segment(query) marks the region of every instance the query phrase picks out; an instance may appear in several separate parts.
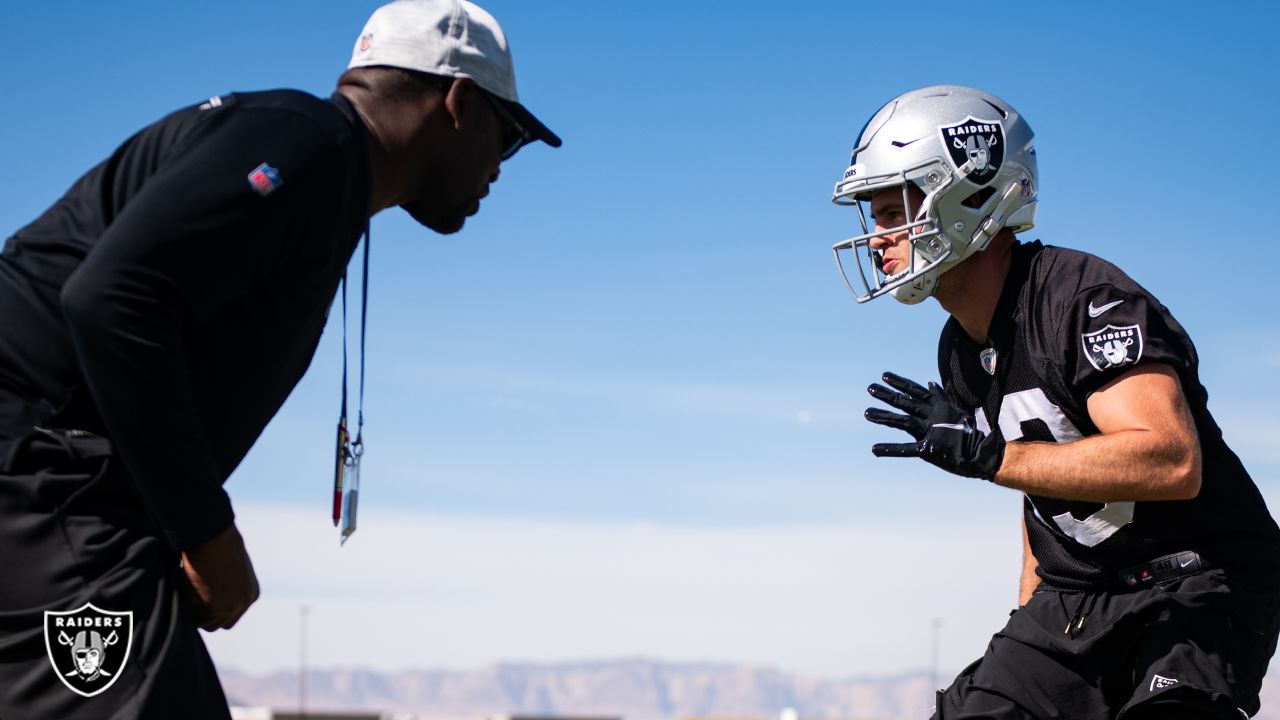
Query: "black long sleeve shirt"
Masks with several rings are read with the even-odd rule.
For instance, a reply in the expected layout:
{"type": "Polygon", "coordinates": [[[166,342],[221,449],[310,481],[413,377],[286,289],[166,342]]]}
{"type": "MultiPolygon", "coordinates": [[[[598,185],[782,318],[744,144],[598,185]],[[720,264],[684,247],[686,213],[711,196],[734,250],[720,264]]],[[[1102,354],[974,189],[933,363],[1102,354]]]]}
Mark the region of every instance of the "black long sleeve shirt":
{"type": "Polygon", "coordinates": [[[222,485],[308,368],[340,279],[369,217],[370,187],[366,129],[351,104],[338,94],[326,101],[301,92],[284,90],[226,95],[174,113],[137,133],[81,179],[38,219],[9,238],[0,259],[0,452],[38,425],[83,429],[107,436],[171,544],[179,550],[193,548],[229,526],[234,516],[222,485]]]}

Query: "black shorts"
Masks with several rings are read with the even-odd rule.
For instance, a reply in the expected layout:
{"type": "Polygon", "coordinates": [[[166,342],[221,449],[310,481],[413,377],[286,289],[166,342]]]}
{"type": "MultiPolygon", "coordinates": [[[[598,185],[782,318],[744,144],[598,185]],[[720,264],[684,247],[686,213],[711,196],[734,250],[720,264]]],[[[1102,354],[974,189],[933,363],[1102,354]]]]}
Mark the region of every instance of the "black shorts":
{"type": "Polygon", "coordinates": [[[231,715],[215,670],[177,584],[180,560],[151,522],[130,480],[121,472],[105,438],[47,431],[37,432],[14,444],[0,464],[0,718],[7,720],[206,719],[226,720],[231,715]],[[66,613],[87,606],[106,612],[108,628],[66,613]]]}
{"type": "Polygon", "coordinates": [[[1104,720],[1114,718],[1189,716],[1238,720],[1259,710],[1258,692],[1280,630],[1280,594],[1228,579],[1221,570],[1209,570],[1132,592],[1081,592],[1038,589],[1026,606],[1013,612],[1006,627],[992,638],[984,657],[967,667],[944,693],[939,694],[937,720],[959,720],[964,718],[1104,720]]]}

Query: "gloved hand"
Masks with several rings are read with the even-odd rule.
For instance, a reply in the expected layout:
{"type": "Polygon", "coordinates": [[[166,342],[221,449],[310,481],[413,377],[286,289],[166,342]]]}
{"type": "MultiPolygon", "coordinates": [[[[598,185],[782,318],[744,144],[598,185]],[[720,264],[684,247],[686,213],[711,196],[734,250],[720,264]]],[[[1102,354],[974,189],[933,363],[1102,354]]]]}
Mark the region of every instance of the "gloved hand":
{"type": "Polygon", "coordinates": [[[869,407],[863,415],[868,421],[905,431],[915,438],[917,442],[873,444],[872,453],[878,457],[919,457],[949,472],[965,476],[992,480],[1003,461],[1005,443],[993,433],[983,434],[976,426],[972,415],[951,402],[941,387],[931,382],[927,388],[887,371],[881,379],[893,389],[877,384],[869,385],[868,392],[875,398],[907,414],[900,414],[869,407]]]}

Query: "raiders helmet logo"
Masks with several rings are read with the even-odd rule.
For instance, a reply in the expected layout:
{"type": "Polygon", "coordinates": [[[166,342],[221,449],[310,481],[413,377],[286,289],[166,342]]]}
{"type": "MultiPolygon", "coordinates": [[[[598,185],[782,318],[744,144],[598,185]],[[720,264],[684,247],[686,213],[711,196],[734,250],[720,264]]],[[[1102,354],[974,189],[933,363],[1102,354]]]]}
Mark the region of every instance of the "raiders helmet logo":
{"type": "Polygon", "coordinates": [[[1128,364],[1136,363],[1142,357],[1143,347],[1143,339],[1140,325],[1133,325],[1120,327],[1108,325],[1101,330],[1082,334],[1081,338],[1085,355],[1094,368],[1101,371],[1128,364]]]}
{"type": "Polygon", "coordinates": [[[996,175],[1003,163],[1005,139],[1002,123],[997,120],[982,120],[968,116],[961,124],[939,127],[943,144],[954,167],[958,170],[967,163],[973,163],[965,178],[979,186],[989,183],[996,175]]]}
{"type": "Polygon", "coordinates": [[[84,697],[93,697],[105,691],[115,683],[128,659],[131,646],[133,626],[133,613],[104,611],[88,603],[76,610],[63,612],[44,611],[44,632],[48,657],[59,679],[72,691],[84,697]]]}

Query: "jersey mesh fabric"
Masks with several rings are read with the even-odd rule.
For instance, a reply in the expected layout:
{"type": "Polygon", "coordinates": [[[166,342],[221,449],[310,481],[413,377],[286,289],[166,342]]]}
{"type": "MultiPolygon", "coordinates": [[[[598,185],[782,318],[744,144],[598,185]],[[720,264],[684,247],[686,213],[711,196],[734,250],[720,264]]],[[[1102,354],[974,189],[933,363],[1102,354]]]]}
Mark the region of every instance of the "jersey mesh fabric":
{"type": "Polygon", "coordinates": [[[1028,495],[1024,501],[1024,518],[1041,580],[1052,586],[1075,589],[1121,586],[1118,571],[1169,553],[1195,549],[1213,564],[1273,585],[1278,575],[1276,556],[1280,534],[1252,480],[1225,443],[1205,404],[1207,396],[1198,380],[1198,359],[1189,338],[1163,305],[1114,266],[1088,254],[1036,244],[1017,244],[1006,286],[997,307],[987,343],[974,343],[953,319],[944,327],[939,348],[939,370],[950,396],[1009,442],[1069,442],[1098,433],[1086,410],[1088,394],[1141,363],[1163,363],[1173,368],[1179,376],[1200,436],[1204,463],[1201,495],[1191,500],[1101,504],[1028,495]],[[994,374],[983,369],[982,352],[996,352],[994,374]],[[1089,342],[1115,336],[1121,339],[1102,349],[1109,341],[1089,342]]]}

